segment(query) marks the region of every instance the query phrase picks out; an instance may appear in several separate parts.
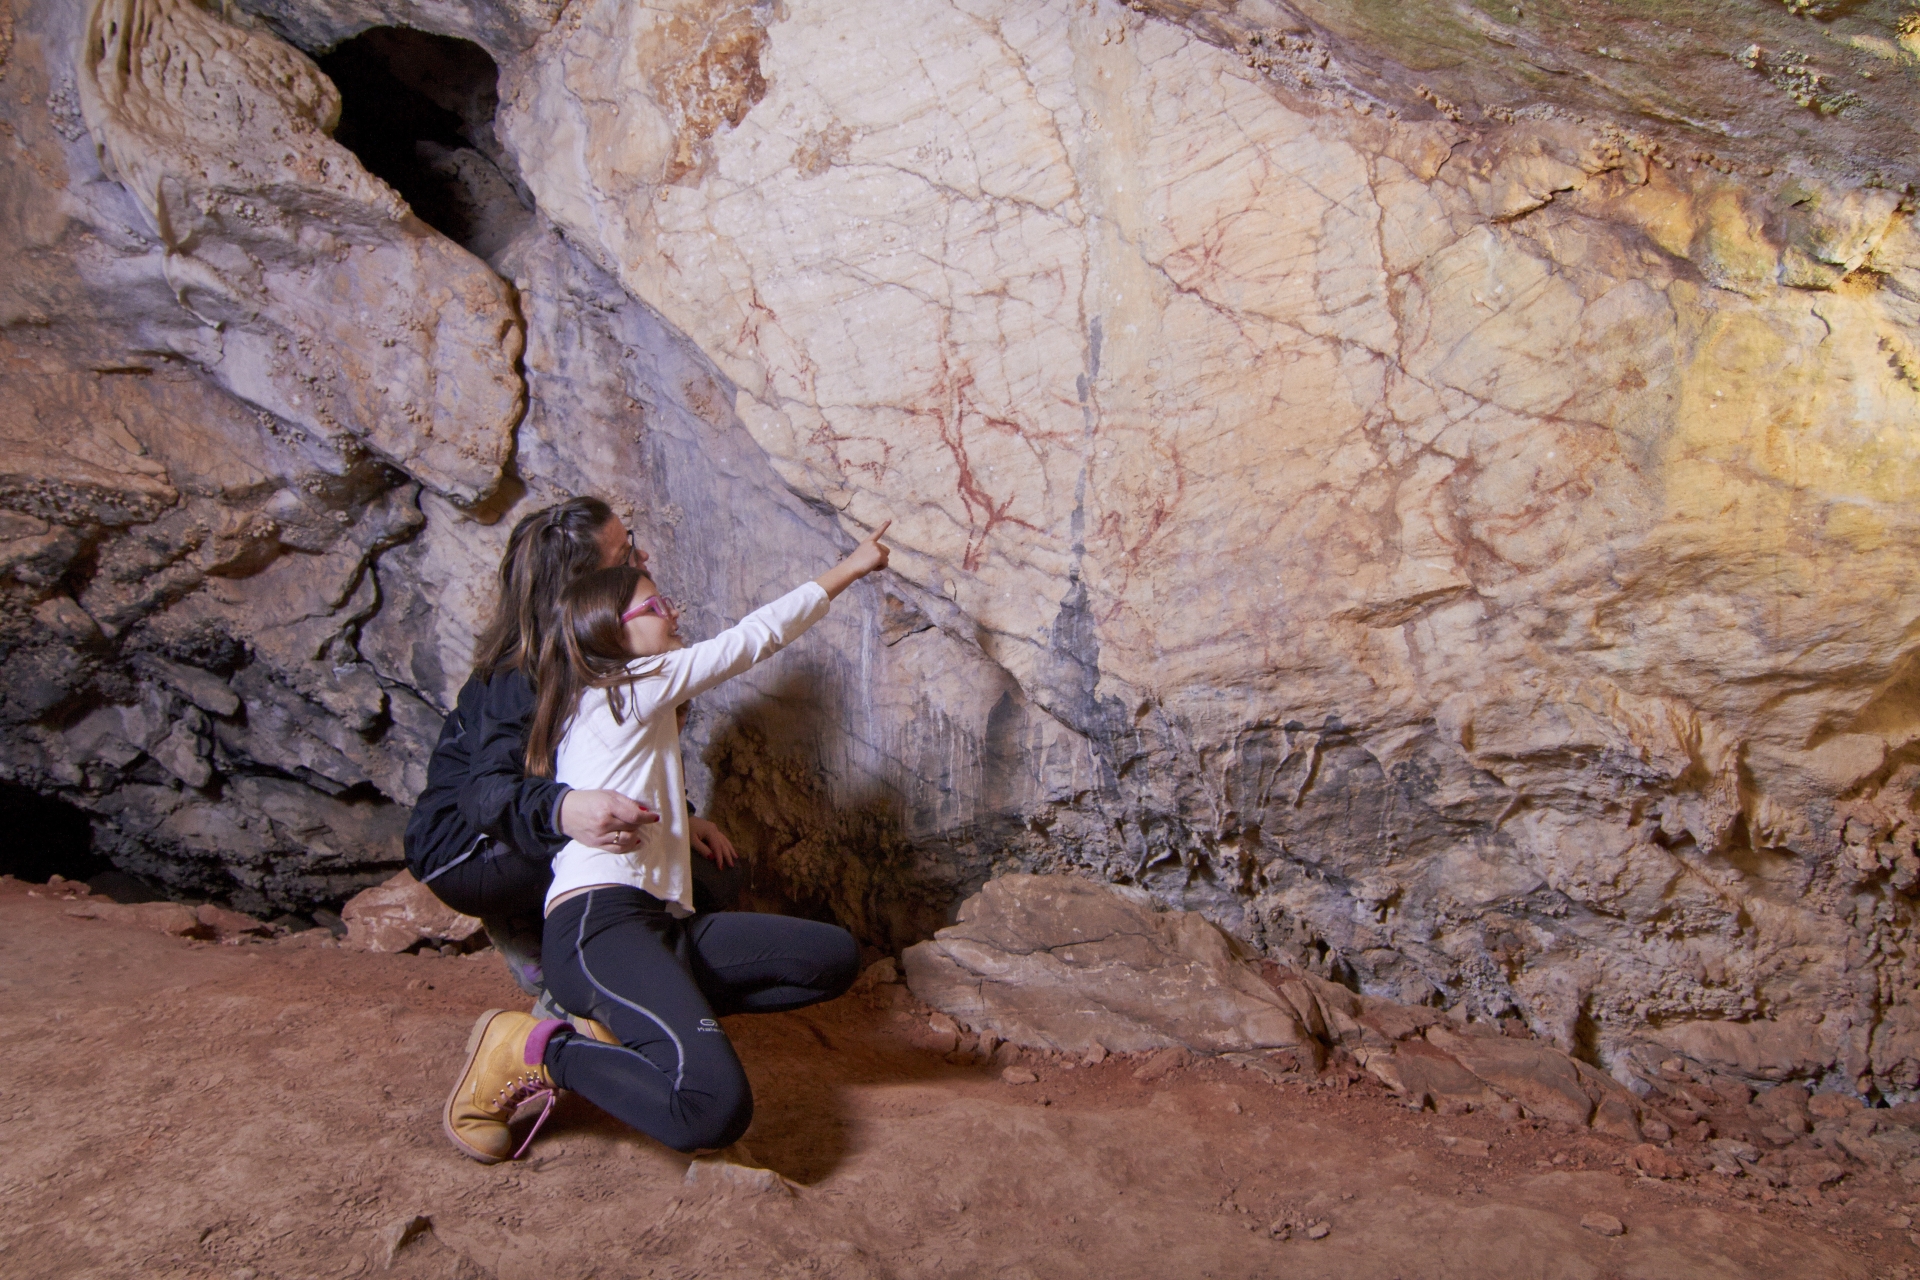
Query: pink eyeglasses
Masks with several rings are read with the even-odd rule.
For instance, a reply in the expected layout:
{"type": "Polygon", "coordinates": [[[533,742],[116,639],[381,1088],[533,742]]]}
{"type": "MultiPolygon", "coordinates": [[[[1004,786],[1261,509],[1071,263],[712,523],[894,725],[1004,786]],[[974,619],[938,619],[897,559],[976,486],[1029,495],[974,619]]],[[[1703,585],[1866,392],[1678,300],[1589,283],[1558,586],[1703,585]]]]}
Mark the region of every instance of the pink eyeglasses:
{"type": "Polygon", "coordinates": [[[679,611],[677,606],[668,596],[655,594],[622,614],[619,621],[623,624],[646,613],[652,613],[670,623],[679,611]]]}

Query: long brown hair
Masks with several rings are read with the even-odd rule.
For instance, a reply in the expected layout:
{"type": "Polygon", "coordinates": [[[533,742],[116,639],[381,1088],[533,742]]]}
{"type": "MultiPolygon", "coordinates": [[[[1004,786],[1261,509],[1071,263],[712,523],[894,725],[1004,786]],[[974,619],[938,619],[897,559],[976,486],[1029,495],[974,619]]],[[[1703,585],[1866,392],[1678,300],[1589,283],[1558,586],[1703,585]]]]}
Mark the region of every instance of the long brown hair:
{"type": "Polygon", "coordinates": [[[610,507],[598,498],[576,497],[528,515],[515,524],[499,569],[499,593],[492,619],[476,642],[474,674],[486,680],[502,670],[520,669],[532,676],[557,602],[565,587],[580,575],[599,568],[602,554],[597,537],[614,515],[610,507]]]}
{"type": "Polygon", "coordinates": [[[591,571],[568,583],[560,593],[554,624],[546,634],[533,675],[537,699],[524,753],[529,776],[552,777],[557,749],[585,691],[592,688],[609,689],[613,718],[619,723],[625,715],[624,687],[641,674],[628,670],[635,656],[628,648],[621,617],[646,573],[636,568],[625,565],[591,571]]]}

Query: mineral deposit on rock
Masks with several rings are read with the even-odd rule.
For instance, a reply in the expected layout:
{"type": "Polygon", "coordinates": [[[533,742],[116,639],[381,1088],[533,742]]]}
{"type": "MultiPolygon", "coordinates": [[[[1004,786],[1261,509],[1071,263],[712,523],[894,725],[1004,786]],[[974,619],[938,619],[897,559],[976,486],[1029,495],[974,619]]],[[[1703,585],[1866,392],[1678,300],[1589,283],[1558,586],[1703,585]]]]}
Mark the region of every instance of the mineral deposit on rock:
{"type": "Polygon", "coordinates": [[[552,2],[16,0],[0,20],[0,597],[5,779],[80,805],[116,862],[254,912],[336,903],[395,871],[404,813],[465,668],[510,521],[565,493],[601,492],[633,523],[698,634],[718,630],[892,518],[895,572],[854,592],[793,652],[700,705],[688,744],[696,797],[757,858],[759,892],[835,916],[888,947],[924,939],[994,873],[1067,872],[1201,912],[1245,945],[1395,1002],[1511,1017],[1633,1079],[1673,1054],[1750,1082],[1920,1092],[1920,978],[1906,944],[1920,879],[1916,413],[1920,413],[1920,245],[1909,200],[1920,32],[1877,6],[1758,5],[1664,25],[1641,6],[1588,5],[1605,47],[1558,12],[1254,2],[552,2]],[[383,177],[332,135],[353,113],[412,145],[383,177]]]}

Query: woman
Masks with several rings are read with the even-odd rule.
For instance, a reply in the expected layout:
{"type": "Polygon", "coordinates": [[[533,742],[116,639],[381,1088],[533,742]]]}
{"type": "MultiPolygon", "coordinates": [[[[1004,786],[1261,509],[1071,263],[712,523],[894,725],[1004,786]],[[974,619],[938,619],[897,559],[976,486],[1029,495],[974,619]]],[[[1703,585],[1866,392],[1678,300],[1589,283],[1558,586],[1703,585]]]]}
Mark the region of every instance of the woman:
{"type": "MultiPolygon", "coordinates": [[[[405,832],[405,851],[411,873],[451,907],[481,918],[521,989],[544,1001],[539,945],[542,905],[551,876],[551,858],[570,840],[610,850],[629,849],[659,816],[627,796],[611,789],[573,789],[549,777],[527,777],[523,763],[526,730],[534,705],[533,665],[562,591],[585,572],[621,565],[643,568],[648,558],[605,502],[589,497],[571,499],[524,517],[515,525],[499,569],[499,591],[493,617],[477,643],[474,668],[445,724],[428,766],[428,777],[405,832]]],[[[732,867],[737,854],[716,826],[697,818],[689,823],[693,846],[722,867],[732,867]]]]}
{"type": "Polygon", "coordinates": [[[634,792],[664,817],[631,852],[616,853],[570,841],[557,855],[546,904],[545,951],[553,993],[585,1026],[496,1009],[481,1015],[468,1042],[467,1061],[443,1112],[444,1130],[462,1153],[491,1164],[515,1154],[507,1125],[518,1105],[568,1089],[682,1152],[723,1147],[740,1139],[752,1117],[751,1089],[718,1016],[797,1009],[842,994],[857,973],[858,947],[839,926],[770,914],[695,912],[685,808],[676,711],[684,702],[771,657],[827,614],[832,598],[888,561],[881,527],[839,564],[705,642],[686,647],[678,636],[678,611],[636,567],[624,566],[584,575],[567,588],[538,664],[538,696],[525,751],[529,774],[634,792]]]}

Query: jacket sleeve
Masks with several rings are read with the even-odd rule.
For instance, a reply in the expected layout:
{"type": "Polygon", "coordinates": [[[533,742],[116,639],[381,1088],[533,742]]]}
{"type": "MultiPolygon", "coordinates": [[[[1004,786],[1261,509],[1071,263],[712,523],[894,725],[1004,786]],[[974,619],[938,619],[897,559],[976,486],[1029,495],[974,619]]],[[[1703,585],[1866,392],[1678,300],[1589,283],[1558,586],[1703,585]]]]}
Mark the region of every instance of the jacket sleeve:
{"type": "Polygon", "coordinates": [[[472,741],[467,721],[477,707],[480,687],[471,680],[445,721],[428,765],[426,785],[416,800],[405,831],[404,848],[408,868],[421,881],[467,850],[478,834],[458,810],[458,795],[469,773],[472,741]]]}
{"type": "Polygon", "coordinates": [[[488,682],[477,727],[469,731],[475,737],[466,781],[458,796],[458,808],[471,828],[507,842],[523,854],[551,858],[568,840],[559,830],[559,808],[568,788],[552,779],[527,776],[524,764],[525,743],[533,707],[532,689],[520,672],[504,672],[488,682]]]}

